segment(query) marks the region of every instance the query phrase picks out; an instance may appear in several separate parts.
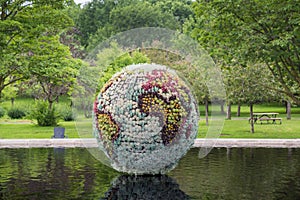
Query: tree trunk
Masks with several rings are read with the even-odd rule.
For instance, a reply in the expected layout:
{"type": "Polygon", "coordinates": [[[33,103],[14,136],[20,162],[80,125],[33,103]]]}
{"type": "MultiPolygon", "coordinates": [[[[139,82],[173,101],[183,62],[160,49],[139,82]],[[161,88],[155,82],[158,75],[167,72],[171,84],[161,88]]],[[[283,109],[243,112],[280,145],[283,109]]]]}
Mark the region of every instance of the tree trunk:
{"type": "Polygon", "coordinates": [[[0,101],[2,97],[2,92],[4,88],[4,80],[1,76],[0,79],[0,101]]]}
{"type": "Polygon", "coordinates": [[[291,105],[290,101],[286,101],[286,108],[287,120],[291,120],[291,105]]]}
{"type": "Polygon", "coordinates": [[[225,102],[223,100],[221,103],[220,109],[221,107],[221,114],[225,114],[224,107],[225,102]]]}
{"type": "Polygon", "coordinates": [[[254,133],[254,126],[253,111],[253,105],[254,104],[250,103],[250,119],[251,129],[251,133],[254,133]]]}
{"type": "Polygon", "coordinates": [[[231,103],[229,102],[227,106],[227,114],[226,119],[231,120],[231,103]]]}
{"type": "Polygon", "coordinates": [[[48,108],[50,111],[52,109],[53,101],[48,100],[49,103],[48,108]]]}
{"type": "Polygon", "coordinates": [[[208,119],[209,105],[207,98],[205,101],[205,110],[206,122],[206,126],[208,126],[208,119]]]}
{"type": "Polygon", "coordinates": [[[11,99],[11,103],[12,107],[14,106],[14,102],[15,98],[12,97],[11,99]]]}
{"type": "Polygon", "coordinates": [[[237,117],[240,117],[240,113],[241,107],[240,103],[238,103],[237,114],[236,113],[237,117]]]}

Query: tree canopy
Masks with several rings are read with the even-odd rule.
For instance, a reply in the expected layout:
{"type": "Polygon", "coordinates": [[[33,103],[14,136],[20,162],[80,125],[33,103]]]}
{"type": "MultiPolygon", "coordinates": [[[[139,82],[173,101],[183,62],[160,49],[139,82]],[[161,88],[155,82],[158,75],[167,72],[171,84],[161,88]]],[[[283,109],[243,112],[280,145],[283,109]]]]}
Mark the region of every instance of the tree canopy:
{"type": "Polygon", "coordinates": [[[39,93],[39,97],[44,99],[49,102],[49,107],[51,108],[54,101],[60,96],[67,94],[75,83],[77,74],[81,64],[78,60],[72,59],[71,54],[67,46],[62,45],[59,41],[59,37],[57,36],[51,37],[48,36],[40,38],[34,46],[33,44],[31,50],[32,52],[31,61],[29,65],[29,71],[32,76],[31,80],[34,80],[35,83],[38,83],[42,90],[39,93]]]}
{"type": "MultiPolygon", "coordinates": [[[[0,0],[0,96],[12,97],[16,95],[18,85],[28,78],[31,84],[39,82],[39,86],[32,87],[44,92],[44,97],[53,100],[58,96],[51,93],[52,97],[47,97],[45,88],[49,79],[47,88],[50,83],[57,88],[51,90],[63,94],[67,93],[74,82],[80,63],[72,58],[83,58],[91,52],[88,51],[94,49],[94,45],[118,33],[136,28],[147,27],[162,27],[187,33],[199,42],[211,55],[218,65],[222,66],[229,95],[228,102],[235,103],[241,102],[248,103],[254,103],[262,100],[259,96],[267,93],[260,93],[265,87],[285,95],[286,100],[291,100],[300,105],[300,28],[300,2],[296,0],[287,0],[283,2],[279,0],[270,1],[266,0],[237,0],[233,1],[223,0],[200,0],[196,1],[188,0],[93,0],[82,6],[76,5],[73,0],[17,0],[0,0]],[[258,82],[253,91],[250,86],[242,91],[240,81],[244,77],[251,81],[259,78],[263,81],[258,82]],[[67,86],[58,88],[58,85],[67,86]],[[63,82],[61,78],[68,82],[63,82]]],[[[190,85],[198,85],[202,88],[198,95],[201,102],[209,98],[203,86],[184,61],[169,62],[168,58],[171,54],[155,50],[148,50],[144,52],[152,62],[164,60],[169,64],[179,68],[195,81],[190,85]]],[[[117,65],[109,63],[103,72],[107,72],[110,77],[116,70],[117,65]]],[[[133,58],[134,54],[126,55],[119,59],[126,63],[126,59],[133,58]]],[[[277,99],[281,100],[281,96],[277,94],[277,99]]],[[[100,81],[105,81],[107,77],[100,81]]]]}
{"type": "Polygon", "coordinates": [[[82,34],[81,39],[82,45],[86,47],[91,46],[95,41],[99,42],[111,36],[120,32],[136,28],[147,27],[161,27],[168,28],[173,30],[180,29],[185,20],[193,13],[190,6],[191,1],[187,0],[183,1],[178,0],[174,1],[163,1],[141,0],[121,0],[117,1],[109,0],[105,1],[97,0],[93,0],[85,5],[80,13],[76,24],[82,34]]]}
{"type": "Polygon", "coordinates": [[[245,66],[249,63],[265,63],[268,68],[276,79],[282,88],[277,90],[283,93],[299,105],[300,103],[300,31],[299,27],[300,23],[300,2],[297,0],[290,0],[284,1],[276,0],[272,1],[264,0],[258,1],[254,0],[248,1],[240,0],[230,1],[224,0],[212,1],[198,0],[193,6],[196,17],[190,21],[186,30],[203,45],[209,49],[213,56],[220,57],[229,64],[239,64],[245,66]]]}
{"type": "MultiPolygon", "coordinates": [[[[31,49],[35,44],[39,43],[40,39],[43,38],[52,37],[57,35],[66,28],[72,25],[72,21],[62,10],[68,2],[63,0],[51,1],[43,0],[27,1],[23,0],[19,1],[1,0],[0,3],[0,97],[4,88],[19,81],[30,77],[29,66],[32,60],[33,53],[31,49]]],[[[54,51],[46,53],[54,54],[54,51]]]]}

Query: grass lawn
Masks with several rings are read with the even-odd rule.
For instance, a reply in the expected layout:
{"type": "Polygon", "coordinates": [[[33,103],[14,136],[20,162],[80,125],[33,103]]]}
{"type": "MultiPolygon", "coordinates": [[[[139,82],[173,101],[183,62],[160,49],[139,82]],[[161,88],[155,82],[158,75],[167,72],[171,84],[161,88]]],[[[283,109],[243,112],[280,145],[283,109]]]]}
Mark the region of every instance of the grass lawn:
{"type": "MultiPolygon", "coordinates": [[[[35,124],[30,123],[19,123],[15,121],[17,120],[11,121],[7,121],[6,119],[6,122],[0,121],[0,139],[12,139],[16,138],[21,139],[25,138],[29,139],[34,138],[40,139],[38,138],[49,138],[53,137],[54,127],[41,127],[35,124]]],[[[62,122],[58,124],[60,125],[59,126],[65,127],[65,133],[68,137],[69,138],[79,138],[74,122],[62,122]]]]}
{"type": "MultiPolygon", "coordinates": [[[[244,117],[240,118],[235,117],[231,120],[224,120],[224,126],[222,130],[220,138],[285,138],[283,139],[292,138],[300,138],[300,115],[296,115],[290,120],[286,120],[284,117],[282,124],[271,124],[273,123],[265,124],[255,124],[255,134],[250,133],[250,125],[247,118],[244,117]]],[[[40,127],[35,124],[29,123],[24,123],[20,120],[0,120],[0,139],[27,138],[50,138],[53,134],[53,127],[40,127]]],[[[59,126],[65,127],[66,131],[66,135],[70,138],[78,138],[82,137],[87,138],[93,135],[86,130],[91,130],[91,124],[88,119],[88,122],[83,122],[78,126],[78,122],[77,125],[78,131],[80,131],[80,136],[78,133],[76,127],[75,122],[60,122],[59,126]]],[[[208,127],[205,125],[205,121],[203,118],[200,122],[198,138],[204,138],[206,135],[208,127]]]]}
{"type": "MultiPolygon", "coordinates": [[[[252,134],[250,131],[250,125],[247,118],[243,117],[244,118],[234,118],[231,120],[225,120],[223,129],[221,132],[220,138],[270,138],[268,139],[275,138],[282,138],[286,139],[293,138],[300,138],[300,117],[292,117],[292,120],[286,120],[284,117],[281,125],[278,121],[276,125],[271,123],[267,124],[266,122],[262,124],[258,123],[254,125],[255,133],[252,134]]],[[[205,124],[205,120],[201,120],[200,123],[198,138],[202,138],[206,137],[207,129],[208,129],[205,124]]]]}
{"type": "MultiPolygon", "coordinates": [[[[250,133],[250,124],[248,123],[249,111],[249,106],[241,106],[241,117],[236,117],[237,106],[232,106],[232,120],[224,120],[224,124],[220,138],[285,138],[283,139],[292,138],[300,138],[300,107],[292,107],[292,120],[286,120],[285,109],[283,105],[277,104],[266,104],[262,105],[254,105],[254,112],[276,112],[281,113],[277,116],[283,118],[282,124],[276,123],[278,124],[255,124],[255,133],[250,133]]],[[[54,127],[40,127],[28,120],[10,120],[7,116],[0,119],[0,139],[17,138],[52,138],[54,127]]],[[[83,119],[76,122],[77,128],[76,127],[75,122],[60,122],[59,125],[66,128],[65,134],[70,138],[93,137],[91,131],[91,125],[92,127],[91,119],[83,119]],[[79,131],[80,135],[78,134],[77,130],[79,131]]],[[[205,138],[208,128],[205,124],[204,107],[200,105],[200,112],[201,116],[198,138],[205,138]]],[[[32,105],[32,100],[24,99],[26,100],[16,101],[16,105],[23,107],[25,105],[32,105]]],[[[0,106],[7,108],[10,106],[10,102],[2,102],[0,106]]],[[[60,106],[62,106],[68,102],[64,101],[60,106]]]]}
{"type": "MultiPolygon", "coordinates": [[[[240,117],[236,117],[237,106],[235,105],[232,106],[232,120],[225,120],[223,128],[221,132],[220,138],[270,138],[282,138],[286,139],[291,138],[300,138],[300,107],[292,107],[292,120],[286,120],[285,107],[280,104],[264,104],[262,105],[254,105],[254,112],[278,112],[279,116],[278,117],[282,118],[282,124],[277,123],[277,124],[268,123],[264,122],[262,125],[259,121],[254,127],[255,131],[256,132],[252,134],[250,131],[250,125],[248,121],[249,115],[249,106],[242,106],[241,109],[240,117]]],[[[201,105],[200,110],[201,117],[198,137],[201,138],[207,137],[206,136],[208,128],[205,123],[204,111],[204,107],[201,105]]]]}

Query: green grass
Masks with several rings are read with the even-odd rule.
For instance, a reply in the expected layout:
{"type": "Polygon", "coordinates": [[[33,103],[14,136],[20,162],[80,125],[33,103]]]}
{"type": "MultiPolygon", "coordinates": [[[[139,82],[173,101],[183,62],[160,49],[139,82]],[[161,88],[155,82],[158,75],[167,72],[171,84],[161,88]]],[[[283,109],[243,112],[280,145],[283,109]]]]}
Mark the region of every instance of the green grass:
{"type": "MultiPolygon", "coordinates": [[[[250,125],[248,122],[247,118],[235,118],[232,120],[224,120],[224,126],[220,138],[282,138],[286,139],[291,138],[300,138],[300,116],[298,117],[294,117],[290,120],[283,119],[282,124],[255,124],[255,133],[250,133],[250,125]]],[[[3,119],[0,123],[0,139],[9,139],[18,138],[22,139],[29,138],[49,138],[53,135],[53,131],[54,127],[40,127],[35,124],[24,124],[20,123],[20,120],[12,120],[4,122],[3,119]]],[[[66,135],[70,138],[78,138],[83,137],[85,138],[92,137],[92,133],[84,132],[86,130],[90,130],[91,123],[85,122],[80,124],[78,129],[80,132],[80,136],[78,133],[74,122],[60,122],[59,126],[65,127],[66,131],[66,135]]],[[[208,127],[205,125],[205,121],[203,118],[200,122],[199,132],[198,137],[201,138],[205,137],[207,132],[208,127]]]]}
{"type": "MultiPolygon", "coordinates": [[[[241,117],[236,117],[237,105],[232,106],[232,120],[224,120],[224,125],[220,137],[223,138],[285,138],[283,139],[292,138],[300,138],[300,107],[292,107],[292,120],[286,120],[285,109],[284,105],[280,104],[263,104],[263,105],[254,105],[254,112],[276,112],[280,113],[278,117],[284,118],[282,124],[255,124],[255,133],[250,133],[250,124],[248,123],[249,113],[249,106],[245,105],[241,107],[241,117]]],[[[0,119],[0,139],[17,138],[51,138],[54,127],[40,127],[30,121],[25,119],[19,120],[11,120],[6,116],[0,119]]],[[[59,125],[66,128],[66,134],[69,138],[92,137],[91,128],[91,119],[85,119],[83,118],[76,122],[77,126],[76,130],[75,122],[60,122],[59,125]],[[78,129],[80,136],[77,131],[78,129]]],[[[204,106],[200,106],[201,119],[199,123],[199,132],[198,137],[202,138],[206,137],[208,128],[205,124],[204,106]]],[[[15,106],[28,108],[29,110],[34,103],[32,99],[17,99],[15,102],[15,106]]],[[[59,109],[69,105],[69,102],[64,98],[57,106],[59,109]]],[[[8,109],[11,107],[10,102],[11,101],[1,102],[0,106],[8,109]]],[[[216,110],[220,110],[219,106],[214,108],[216,110]]],[[[218,134],[213,131],[214,136],[218,134]]]]}
{"type": "MultiPolygon", "coordinates": [[[[294,115],[291,120],[287,120],[283,118],[282,124],[277,123],[276,125],[271,123],[267,124],[266,122],[262,124],[258,123],[254,125],[255,133],[250,133],[250,125],[247,118],[243,117],[244,118],[234,118],[231,120],[224,120],[224,126],[221,132],[220,138],[269,138],[269,139],[273,138],[292,139],[296,138],[300,138],[300,115],[294,115]]],[[[206,137],[208,127],[205,124],[205,120],[201,120],[200,123],[198,138],[202,138],[206,137]]]]}
{"type": "MultiPolygon", "coordinates": [[[[16,124],[16,123],[9,122],[3,123],[3,121],[1,125],[0,123],[0,139],[12,139],[17,138],[21,139],[30,138],[38,138],[36,139],[43,138],[51,138],[51,136],[53,136],[54,131],[54,127],[41,127],[35,124],[26,124],[20,123],[16,124]]],[[[74,122],[61,122],[60,121],[59,126],[65,127],[65,133],[68,137],[69,138],[79,138],[74,122]]]]}
{"type": "MultiPolygon", "coordinates": [[[[14,107],[19,108],[27,112],[30,112],[33,108],[35,104],[35,103],[34,99],[30,98],[17,97],[19,98],[15,98],[14,105],[14,107]]],[[[60,97],[59,102],[60,103],[54,103],[55,106],[58,110],[63,108],[63,107],[71,105],[70,104],[70,100],[66,97],[60,97]]],[[[0,107],[4,108],[7,111],[12,108],[11,101],[7,100],[7,101],[0,102],[0,107]]]]}
{"type": "MultiPolygon", "coordinates": [[[[28,138],[51,138],[54,133],[54,127],[42,127],[38,126],[36,122],[28,119],[25,116],[25,119],[15,120],[10,119],[6,114],[4,117],[0,118],[0,139],[6,139],[21,138],[19,139],[28,138]]],[[[76,127],[75,122],[66,122],[62,121],[57,125],[60,126],[65,127],[65,134],[70,138],[89,137],[93,136],[90,134],[78,134],[76,127]]],[[[33,107],[35,103],[33,99],[27,98],[16,98],[14,103],[14,107],[20,108],[29,113],[33,107]]],[[[61,97],[58,104],[54,104],[57,110],[62,110],[70,105],[70,100],[65,97],[61,97]]],[[[10,101],[5,101],[0,103],[0,107],[1,107],[8,111],[12,106],[10,101]]],[[[80,127],[84,127],[91,126],[91,123],[87,123],[86,125],[80,125],[80,127]]]]}
{"type": "MultiPolygon", "coordinates": [[[[241,109],[240,117],[236,117],[237,105],[232,105],[232,120],[225,120],[223,128],[221,132],[220,138],[282,138],[286,139],[291,138],[300,138],[300,107],[292,107],[292,120],[286,120],[285,108],[283,104],[275,103],[269,103],[271,104],[254,105],[254,112],[279,112],[279,117],[283,119],[282,124],[276,123],[278,124],[266,123],[261,124],[259,123],[255,124],[255,133],[252,134],[250,131],[250,125],[248,121],[249,115],[249,106],[245,105],[242,106],[241,109]]],[[[207,137],[206,136],[208,128],[205,123],[204,106],[200,106],[200,110],[201,118],[199,125],[199,132],[198,137],[201,138],[207,137]]],[[[214,107],[214,110],[220,110],[220,107],[214,107]]],[[[216,133],[213,133],[215,138],[216,133]]]]}

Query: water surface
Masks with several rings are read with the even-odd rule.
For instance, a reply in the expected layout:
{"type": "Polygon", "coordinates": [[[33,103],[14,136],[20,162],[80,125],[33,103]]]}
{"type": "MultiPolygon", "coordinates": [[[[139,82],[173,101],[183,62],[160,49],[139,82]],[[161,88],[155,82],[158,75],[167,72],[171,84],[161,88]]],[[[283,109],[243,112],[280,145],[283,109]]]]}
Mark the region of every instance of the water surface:
{"type": "Polygon", "coordinates": [[[54,149],[36,149],[0,149],[0,199],[117,199],[146,199],[177,199],[181,200],[188,199],[260,199],[266,200],[277,199],[300,199],[300,149],[246,149],[242,148],[226,149],[213,149],[209,155],[202,159],[198,159],[199,149],[195,148],[189,151],[176,168],[165,176],[132,176],[121,174],[102,164],[91,155],[86,149],[80,148],[54,149]]]}

